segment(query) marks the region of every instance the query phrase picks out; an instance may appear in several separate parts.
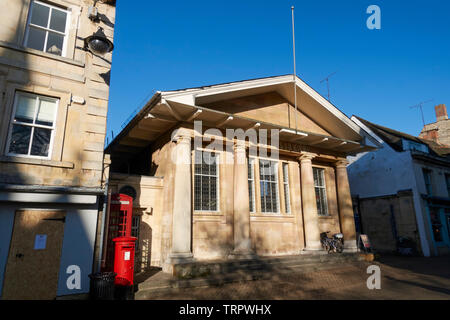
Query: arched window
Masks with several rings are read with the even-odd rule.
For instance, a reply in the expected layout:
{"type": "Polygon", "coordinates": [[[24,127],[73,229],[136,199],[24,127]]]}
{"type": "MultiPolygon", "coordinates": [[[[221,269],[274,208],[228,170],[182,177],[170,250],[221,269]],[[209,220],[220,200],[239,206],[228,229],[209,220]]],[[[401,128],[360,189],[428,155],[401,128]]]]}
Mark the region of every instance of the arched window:
{"type": "Polygon", "coordinates": [[[136,200],[137,194],[137,193],[134,187],[127,185],[120,188],[119,192],[120,194],[124,194],[129,196],[133,198],[133,200],[136,200]]]}

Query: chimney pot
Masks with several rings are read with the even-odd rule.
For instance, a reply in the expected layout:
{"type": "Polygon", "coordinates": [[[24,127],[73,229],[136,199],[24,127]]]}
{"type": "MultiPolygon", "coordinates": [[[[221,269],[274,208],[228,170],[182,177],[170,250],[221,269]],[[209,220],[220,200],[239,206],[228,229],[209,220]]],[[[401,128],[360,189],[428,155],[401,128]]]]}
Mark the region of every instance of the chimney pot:
{"type": "Polygon", "coordinates": [[[437,122],[448,119],[448,115],[447,113],[446,106],[445,104],[441,104],[436,106],[435,105],[435,110],[437,122]]]}

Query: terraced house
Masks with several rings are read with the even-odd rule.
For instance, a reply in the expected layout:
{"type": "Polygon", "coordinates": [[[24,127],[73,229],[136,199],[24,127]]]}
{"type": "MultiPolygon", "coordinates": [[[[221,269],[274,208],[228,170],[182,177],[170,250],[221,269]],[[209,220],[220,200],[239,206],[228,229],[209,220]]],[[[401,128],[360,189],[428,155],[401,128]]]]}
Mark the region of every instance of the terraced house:
{"type": "MultiPolygon", "coordinates": [[[[408,239],[408,247],[425,256],[447,255],[450,251],[450,146],[431,140],[412,136],[368,121],[353,115],[352,120],[365,130],[363,134],[374,143],[377,148],[376,152],[362,153],[355,157],[350,157],[349,174],[349,180],[357,214],[360,218],[360,229],[369,236],[374,247],[380,252],[389,252],[401,250],[400,239],[408,239]]],[[[442,111],[442,105],[438,105],[435,111],[442,111]]],[[[441,139],[445,134],[445,130],[440,130],[441,139]]]]}
{"type": "Polygon", "coordinates": [[[110,186],[114,192],[128,193],[134,197],[135,233],[139,238],[137,260],[139,270],[152,266],[162,267],[164,271],[177,274],[190,262],[261,256],[299,255],[320,250],[320,232],[344,233],[346,251],[356,251],[355,227],[346,166],[347,155],[373,149],[366,145],[356,124],[299,78],[287,75],[179,90],[157,92],[151,99],[134,117],[105,150],[111,157],[110,186]],[[229,129],[248,133],[247,136],[226,134],[229,129]],[[248,138],[254,131],[256,139],[248,138]]]}
{"type": "Polygon", "coordinates": [[[103,155],[109,90],[109,78],[111,66],[111,54],[115,15],[115,1],[61,0],[9,0],[0,2],[0,290],[2,299],[50,299],[68,294],[85,293],[89,291],[89,276],[97,260],[94,256],[96,234],[100,226],[99,201],[104,192],[102,177],[104,161],[103,155]],[[67,281],[72,274],[80,274],[80,280],[67,281]]]}

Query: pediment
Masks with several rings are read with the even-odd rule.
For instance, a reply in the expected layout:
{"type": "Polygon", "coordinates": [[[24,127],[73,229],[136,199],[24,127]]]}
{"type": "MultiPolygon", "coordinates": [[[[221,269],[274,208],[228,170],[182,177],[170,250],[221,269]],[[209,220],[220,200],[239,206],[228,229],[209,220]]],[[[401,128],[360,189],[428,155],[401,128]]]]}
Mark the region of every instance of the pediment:
{"type": "Polygon", "coordinates": [[[203,105],[203,107],[244,117],[289,128],[296,129],[303,131],[308,132],[331,136],[332,134],[325,129],[320,124],[313,120],[304,113],[297,109],[287,100],[276,91],[248,96],[207,103],[203,105]],[[297,112],[297,118],[294,116],[297,112]]]}

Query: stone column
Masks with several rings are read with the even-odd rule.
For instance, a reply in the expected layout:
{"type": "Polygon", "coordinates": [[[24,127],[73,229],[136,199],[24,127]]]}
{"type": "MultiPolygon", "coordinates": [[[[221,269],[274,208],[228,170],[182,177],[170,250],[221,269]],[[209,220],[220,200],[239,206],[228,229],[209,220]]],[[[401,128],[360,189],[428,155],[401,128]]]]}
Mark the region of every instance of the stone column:
{"type": "Polygon", "coordinates": [[[241,140],[236,140],[234,147],[234,208],[233,220],[234,226],[234,249],[230,257],[245,257],[252,254],[250,234],[250,215],[249,200],[248,177],[248,169],[245,145],[245,141],[241,140]]]}
{"type": "Polygon", "coordinates": [[[304,222],[305,242],[305,251],[314,251],[321,250],[320,237],[318,218],[317,206],[314,186],[314,182],[312,164],[312,159],[317,155],[310,153],[305,153],[299,158],[301,166],[301,190],[304,222]]]}
{"type": "Polygon", "coordinates": [[[347,169],[348,161],[346,160],[341,160],[336,163],[336,171],[337,191],[338,195],[339,215],[340,219],[341,231],[344,236],[344,249],[347,251],[357,251],[356,238],[356,234],[352,201],[348,179],[347,169]]]}
{"type": "Polygon", "coordinates": [[[172,248],[170,258],[172,263],[178,263],[192,259],[191,242],[192,212],[192,200],[191,154],[191,136],[189,131],[181,128],[177,130],[173,136],[172,140],[177,142],[172,154],[172,159],[175,168],[174,185],[174,197],[172,231],[172,248]]]}

